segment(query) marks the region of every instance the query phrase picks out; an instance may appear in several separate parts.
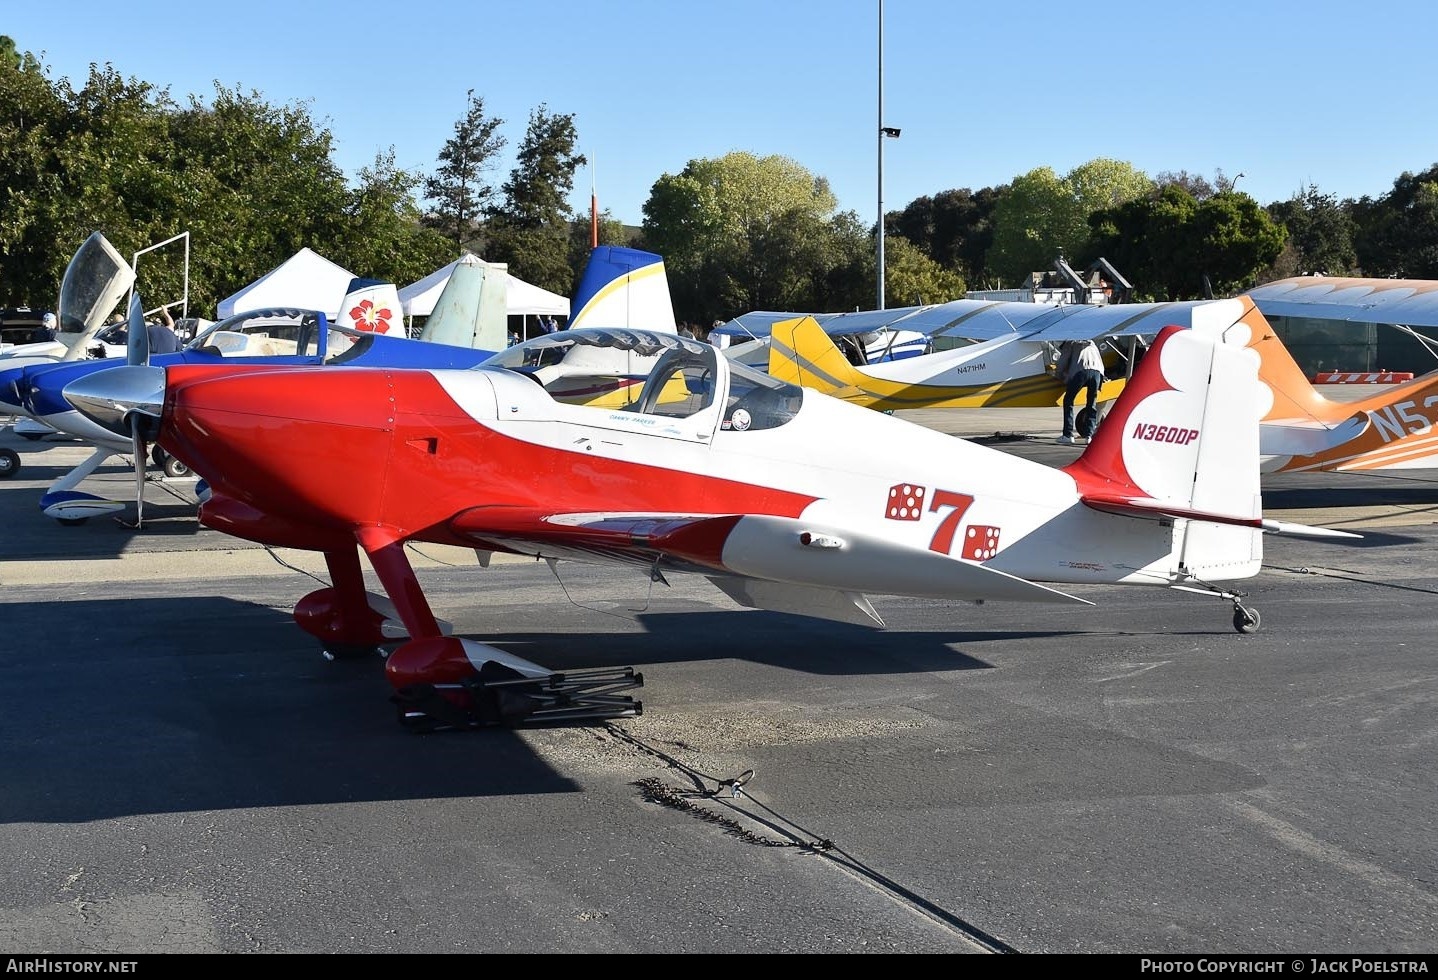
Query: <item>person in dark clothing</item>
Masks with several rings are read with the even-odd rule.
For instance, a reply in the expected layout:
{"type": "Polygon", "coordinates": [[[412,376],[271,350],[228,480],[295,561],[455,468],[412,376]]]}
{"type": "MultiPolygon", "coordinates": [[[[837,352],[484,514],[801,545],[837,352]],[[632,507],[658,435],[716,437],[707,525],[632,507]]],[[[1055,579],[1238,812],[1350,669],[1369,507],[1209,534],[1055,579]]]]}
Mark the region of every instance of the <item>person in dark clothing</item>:
{"type": "Polygon", "coordinates": [[[1064,342],[1056,368],[1056,375],[1065,382],[1065,394],[1063,402],[1063,433],[1056,441],[1062,444],[1084,444],[1092,436],[1097,424],[1097,394],[1104,381],[1104,366],[1101,354],[1092,340],[1064,342]],[[1075,404],[1079,390],[1085,391],[1087,411],[1081,418],[1082,424],[1075,436],[1075,404]]]}
{"type": "Polygon", "coordinates": [[[161,308],[160,313],[164,321],[148,321],[146,326],[151,354],[165,354],[179,351],[181,346],[175,332],[173,320],[170,316],[167,309],[161,308]]]}

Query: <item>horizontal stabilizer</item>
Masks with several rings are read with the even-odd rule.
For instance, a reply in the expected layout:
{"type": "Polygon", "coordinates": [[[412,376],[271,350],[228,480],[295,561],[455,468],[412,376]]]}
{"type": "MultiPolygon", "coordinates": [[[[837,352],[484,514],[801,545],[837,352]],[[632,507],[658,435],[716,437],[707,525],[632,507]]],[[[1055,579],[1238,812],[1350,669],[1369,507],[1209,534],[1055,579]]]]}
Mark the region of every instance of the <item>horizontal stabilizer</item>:
{"type": "Polygon", "coordinates": [[[1176,506],[1171,502],[1143,498],[1096,494],[1084,494],[1081,499],[1085,505],[1102,512],[1151,520],[1179,519],[1260,529],[1266,532],[1293,536],[1338,538],[1360,538],[1361,535],[1330,529],[1268,519],[1209,512],[1176,506]]]}
{"type": "Polygon", "coordinates": [[[1258,528],[1262,526],[1261,518],[1243,515],[1205,511],[1183,506],[1171,501],[1131,496],[1097,493],[1084,493],[1081,498],[1082,503],[1096,510],[1119,515],[1153,520],[1166,519],[1184,519],[1219,524],[1258,528]]]}
{"type": "Polygon", "coordinates": [[[1364,432],[1370,424],[1367,412],[1358,412],[1342,422],[1332,425],[1309,419],[1262,422],[1260,429],[1260,453],[1265,456],[1308,456],[1324,452],[1350,441],[1364,432]]]}
{"type": "Polygon", "coordinates": [[[1305,525],[1269,519],[1263,519],[1262,526],[1264,531],[1277,534],[1304,537],[1361,539],[1361,535],[1334,529],[1305,525]]]}
{"type": "Polygon", "coordinates": [[[710,581],[737,602],[746,607],[781,612],[861,625],[885,627],[882,619],[862,593],[838,591],[748,578],[709,576],[710,581]]]}

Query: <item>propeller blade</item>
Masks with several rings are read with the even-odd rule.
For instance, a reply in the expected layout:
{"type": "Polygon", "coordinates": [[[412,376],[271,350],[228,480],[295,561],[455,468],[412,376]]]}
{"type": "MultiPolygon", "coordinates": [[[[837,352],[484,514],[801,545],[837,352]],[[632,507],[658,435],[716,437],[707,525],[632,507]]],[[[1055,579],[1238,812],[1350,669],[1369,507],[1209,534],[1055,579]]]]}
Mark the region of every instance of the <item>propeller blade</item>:
{"type": "Polygon", "coordinates": [[[127,364],[132,365],[148,365],[150,354],[149,334],[144,320],[142,303],[139,294],[135,293],[131,296],[128,313],[127,336],[127,364]]]}
{"type": "Polygon", "coordinates": [[[146,445],[142,433],[143,417],[138,413],[131,413],[130,419],[132,446],[136,479],[136,517],[135,528],[141,528],[143,521],[146,460],[146,445]]]}

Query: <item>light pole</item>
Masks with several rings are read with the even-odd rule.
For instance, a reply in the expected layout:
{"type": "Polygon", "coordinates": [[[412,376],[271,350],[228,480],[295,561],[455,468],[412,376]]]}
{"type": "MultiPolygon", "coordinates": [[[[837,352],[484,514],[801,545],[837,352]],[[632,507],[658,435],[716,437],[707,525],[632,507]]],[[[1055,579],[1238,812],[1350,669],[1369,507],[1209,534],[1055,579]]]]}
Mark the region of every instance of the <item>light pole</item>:
{"type": "Polygon", "coordinates": [[[1240,172],[1231,180],[1229,191],[1234,192],[1236,188],[1236,185],[1239,179],[1245,176],[1244,172],[1240,172]]]}
{"type": "Polygon", "coordinates": [[[883,154],[885,138],[899,138],[901,129],[884,126],[883,97],[883,0],[878,1],[878,81],[877,210],[877,309],[885,310],[885,258],[884,254],[885,232],[883,185],[883,154]]]}

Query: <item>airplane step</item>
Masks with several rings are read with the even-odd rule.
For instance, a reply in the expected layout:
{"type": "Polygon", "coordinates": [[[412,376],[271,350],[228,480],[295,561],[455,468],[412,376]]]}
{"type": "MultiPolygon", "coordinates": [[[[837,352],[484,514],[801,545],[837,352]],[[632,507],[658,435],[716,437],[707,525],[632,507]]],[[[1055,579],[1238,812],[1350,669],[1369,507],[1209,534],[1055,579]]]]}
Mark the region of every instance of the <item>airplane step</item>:
{"type": "Polygon", "coordinates": [[[642,702],[620,692],[643,687],[643,675],[632,668],[599,668],[562,672],[535,678],[516,676],[514,672],[481,670],[479,675],[458,683],[410,685],[390,698],[398,706],[400,724],[414,732],[424,732],[504,726],[514,728],[535,725],[565,723],[588,723],[610,719],[639,717],[642,713],[642,702]]]}

